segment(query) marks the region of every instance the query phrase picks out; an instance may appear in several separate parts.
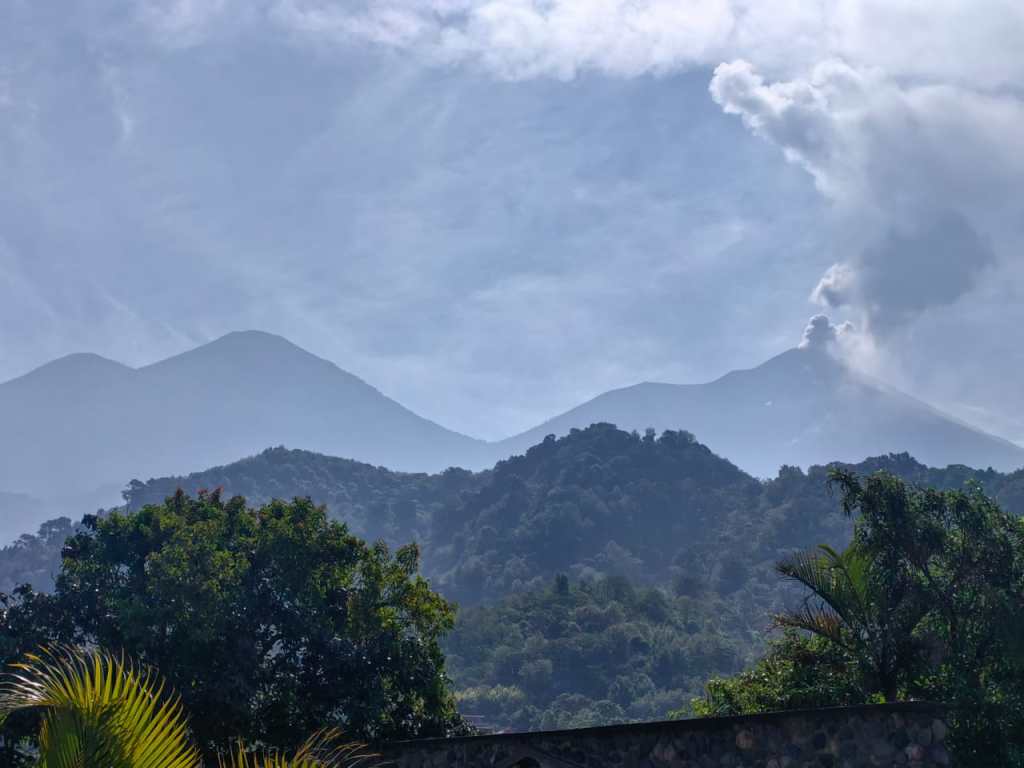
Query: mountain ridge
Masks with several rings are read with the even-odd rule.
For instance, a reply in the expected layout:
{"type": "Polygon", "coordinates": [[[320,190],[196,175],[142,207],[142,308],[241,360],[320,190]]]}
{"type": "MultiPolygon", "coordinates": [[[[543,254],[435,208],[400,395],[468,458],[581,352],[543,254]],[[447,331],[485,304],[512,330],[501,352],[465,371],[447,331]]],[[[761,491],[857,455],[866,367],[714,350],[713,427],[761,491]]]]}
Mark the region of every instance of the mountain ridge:
{"type": "MultiPolygon", "coordinates": [[[[929,465],[966,464],[1009,470],[1024,466],[1024,449],[952,417],[910,395],[847,368],[821,348],[791,348],[752,368],[733,370],[702,384],[645,382],[605,392],[520,434],[490,443],[453,431],[412,411],[357,376],[273,333],[240,330],[162,360],[135,369],[92,353],[66,355],[0,385],[0,422],[8,426],[0,435],[0,489],[44,499],[79,497],[95,501],[96,488],[123,485],[127,480],[187,473],[197,466],[218,466],[255,453],[270,445],[288,445],[404,471],[438,471],[454,465],[475,471],[522,452],[551,434],[561,436],[594,423],[614,423],[627,430],[685,430],[750,474],[769,478],[785,463],[805,467],[824,461],[858,461],[868,456],[907,451],[929,465]]],[[[23,530],[42,520],[26,519],[23,530]]],[[[73,508],[66,511],[73,516],[87,510],[73,508]]],[[[113,493],[107,505],[120,503],[113,493]]]]}
{"type": "MultiPolygon", "coordinates": [[[[481,466],[488,458],[485,444],[415,414],[358,377],[276,335],[258,331],[235,332],[188,351],[136,369],[87,353],[59,358],[0,385],[0,489],[44,499],[90,495],[96,488],[113,483],[121,488],[129,479],[155,477],[230,462],[271,445],[292,444],[322,453],[352,457],[396,469],[437,470],[468,461],[481,466]]],[[[115,493],[103,504],[113,506],[120,502],[115,493]]],[[[92,509],[68,509],[72,517],[92,509]]],[[[26,518],[23,530],[40,521],[26,518]]]]}
{"type": "Polygon", "coordinates": [[[935,467],[961,463],[1011,470],[1024,466],[1024,448],[953,417],[907,393],[851,369],[820,348],[792,348],[752,368],[734,370],[708,382],[692,384],[647,382],[607,391],[524,432],[497,443],[507,453],[516,453],[550,433],[558,436],[591,423],[610,422],[626,429],[684,429],[694,433],[714,450],[756,476],[769,477],[784,463],[807,467],[825,460],[858,461],[867,456],[906,451],[935,467]]]}

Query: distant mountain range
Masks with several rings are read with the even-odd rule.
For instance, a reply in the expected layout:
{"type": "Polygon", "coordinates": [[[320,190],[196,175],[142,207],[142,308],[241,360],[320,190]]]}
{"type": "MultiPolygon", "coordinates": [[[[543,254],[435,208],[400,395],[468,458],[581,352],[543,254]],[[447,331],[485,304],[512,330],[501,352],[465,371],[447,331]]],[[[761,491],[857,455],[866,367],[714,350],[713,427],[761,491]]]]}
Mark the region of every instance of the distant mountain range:
{"type": "Polygon", "coordinates": [[[1024,466],[1024,449],[963,423],[881,383],[855,373],[819,349],[792,349],[753,369],[733,372],[707,384],[685,385],[647,383],[605,393],[523,434],[491,444],[447,429],[406,409],[361,379],[277,336],[253,331],[233,333],[188,352],[136,370],[89,353],[61,358],[0,386],[0,490],[46,500],[41,503],[10,494],[0,502],[0,533],[31,528],[59,508],[72,516],[116,503],[128,480],[174,474],[225,463],[275,445],[286,445],[406,471],[436,471],[453,465],[477,470],[525,449],[550,433],[561,435],[596,422],[614,423],[625,429],[684,429],[752,475],[773,476],[781,464],[806,466],[833,460],[856,461],[866,456],[905,451],[929,465],[964,464],[1008,470],[1024,466]]]}
{"type": "MultiPolygon", "coordinates": [[[[119,492],[129,480],[178,473],[235,460],[272,445],[286,444],[401,469],[439,469],[463,463],[481,466],[492,451],[487,444],[446,429],[409,411],[359,378],[277,336],[259,332],[236,332],[178,356],[136,370],[89,353],[61,358],[0,386],[0,489],[47,499],[70,496],[95,498],[96,490],[106,487],[103,505],[119,504],[119,492]]],[[[46,517],[29,513],[23,531],[46,517]]],[[[74,516],[92,510],[67,510],[74,516]]]]}

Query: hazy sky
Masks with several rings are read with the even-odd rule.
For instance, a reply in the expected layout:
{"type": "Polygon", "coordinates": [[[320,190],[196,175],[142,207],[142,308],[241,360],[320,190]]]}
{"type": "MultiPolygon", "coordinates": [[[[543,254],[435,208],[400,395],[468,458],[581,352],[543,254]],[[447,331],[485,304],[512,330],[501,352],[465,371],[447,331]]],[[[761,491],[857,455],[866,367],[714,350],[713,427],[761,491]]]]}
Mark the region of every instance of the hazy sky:
{"type": "Polygon", "coordinates": [[[354,372],[421,414],[480,437],[517,432],[600,391],[642,380],[702,381],[795,345],[808,316],[825,311],[838,327],[838,351],[860,367],[1004,436],[1024,440],[1024,346],[1020,341],[1024,312],[1024,5],[1018,0],[778,0],[4,0],[0,5],[0,380],[71,351],[93,351],[130,364],[144,364],[240,328],[274,331],[354,372]]]}

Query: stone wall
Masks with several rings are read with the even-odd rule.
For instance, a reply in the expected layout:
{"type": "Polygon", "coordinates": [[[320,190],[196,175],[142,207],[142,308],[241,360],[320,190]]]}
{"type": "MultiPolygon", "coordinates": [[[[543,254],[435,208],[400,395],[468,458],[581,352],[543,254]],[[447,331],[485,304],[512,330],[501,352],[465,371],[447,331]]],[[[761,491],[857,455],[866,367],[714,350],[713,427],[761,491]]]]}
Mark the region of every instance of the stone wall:
{"type": "Polygon", "coordinates": [[[657,722],[562,731],[509,734],[392,743],[384,754],[398,768],[634,768],[873,768],[877,767],[928,768],[952,764],[944,746],[946,725],[944,709],[936,705],[913,703],[797,711],[750,716],[657,722]]]}

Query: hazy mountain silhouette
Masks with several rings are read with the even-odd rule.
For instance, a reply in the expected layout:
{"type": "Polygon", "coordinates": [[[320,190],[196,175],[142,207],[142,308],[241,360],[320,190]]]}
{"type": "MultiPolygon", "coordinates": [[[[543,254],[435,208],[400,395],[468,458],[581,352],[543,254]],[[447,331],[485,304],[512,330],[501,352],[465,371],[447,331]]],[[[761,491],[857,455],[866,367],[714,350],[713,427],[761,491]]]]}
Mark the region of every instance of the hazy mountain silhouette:
{"type": "MultiPolygon", "coordinates": [[[[133,369],[95,355],[73,355],[54,361],[0,387],[0,489],[50,499],[69,496],[92,499],[97,489],[105,488],[101,503],[109,506],[119,502],[118,493],[131,478],[143,479],[231,461],[273,445],[284,444],[385,465],[394,469],[439,470],[458,463],[484,463],[487,444],[446,429],[409,411],[355,376],[275,335],[259,332],[239,332],[141,369],[133,369]]],[[[26,531],[45,514],[18,527],[26,531]]]]}
{"type": "Polygon", "coordinates": [[[130,479],[165,476],[230,462],[279,444],[407,471],[430,472],[456,465],[477,470],[528,448],[550,434],[561,435],[596,422],[614,423],[625,429],[685,429],[745,471],[772,477],[782,464],[808,465],[832,461],[858,461],[867,456],[906,451],[929,465],[965,464],[1006,470],[1024,466],[1024,449],[961,423],[915,399],[851,371],[818,348],[792,349],[753,369],[733,372],[707,384],[681,385],[646,383],[604,394],[521,435],[491,444],[451,431],[412,412],[353,375],[275,335],[253,331],[233,333],[188,352],[136,370],[90,353],[64,356],[0,387],[0,489],[44,500],[9,497],[0,507],[0,534],[26,531],[58,513],[72,517],[120,502],[119,493],[130,479]]]}
{"type": "Polygon", "coordinates": [[[30,531],[28,526],[22,521],[31,521],[38,522],[49,515],[40,501],[24,494],[9,493],[0,491],[0,546],[15,539],[20,535],[30,531]]]}
{"type": "Polygon", "coordinates": [[[502,455],[520,453],[549,434],[561,435],[596,422],[610,422],[624,429],[686,429],[712,449],[748,472],[763,477],[773,477],[783,463],[806,467],[831,461],[859,461],[868,456],[907,452],[930,467],[958,464],[1009,470],[1024,466],[1024,450],[1010,442],[978,430],[880,382],[854,372],[819,347],[791,349],[752,369],[733,371],[710,383],[685,385],[646,383],[607,392],[526,432],[498,443],[502,455]]]}

